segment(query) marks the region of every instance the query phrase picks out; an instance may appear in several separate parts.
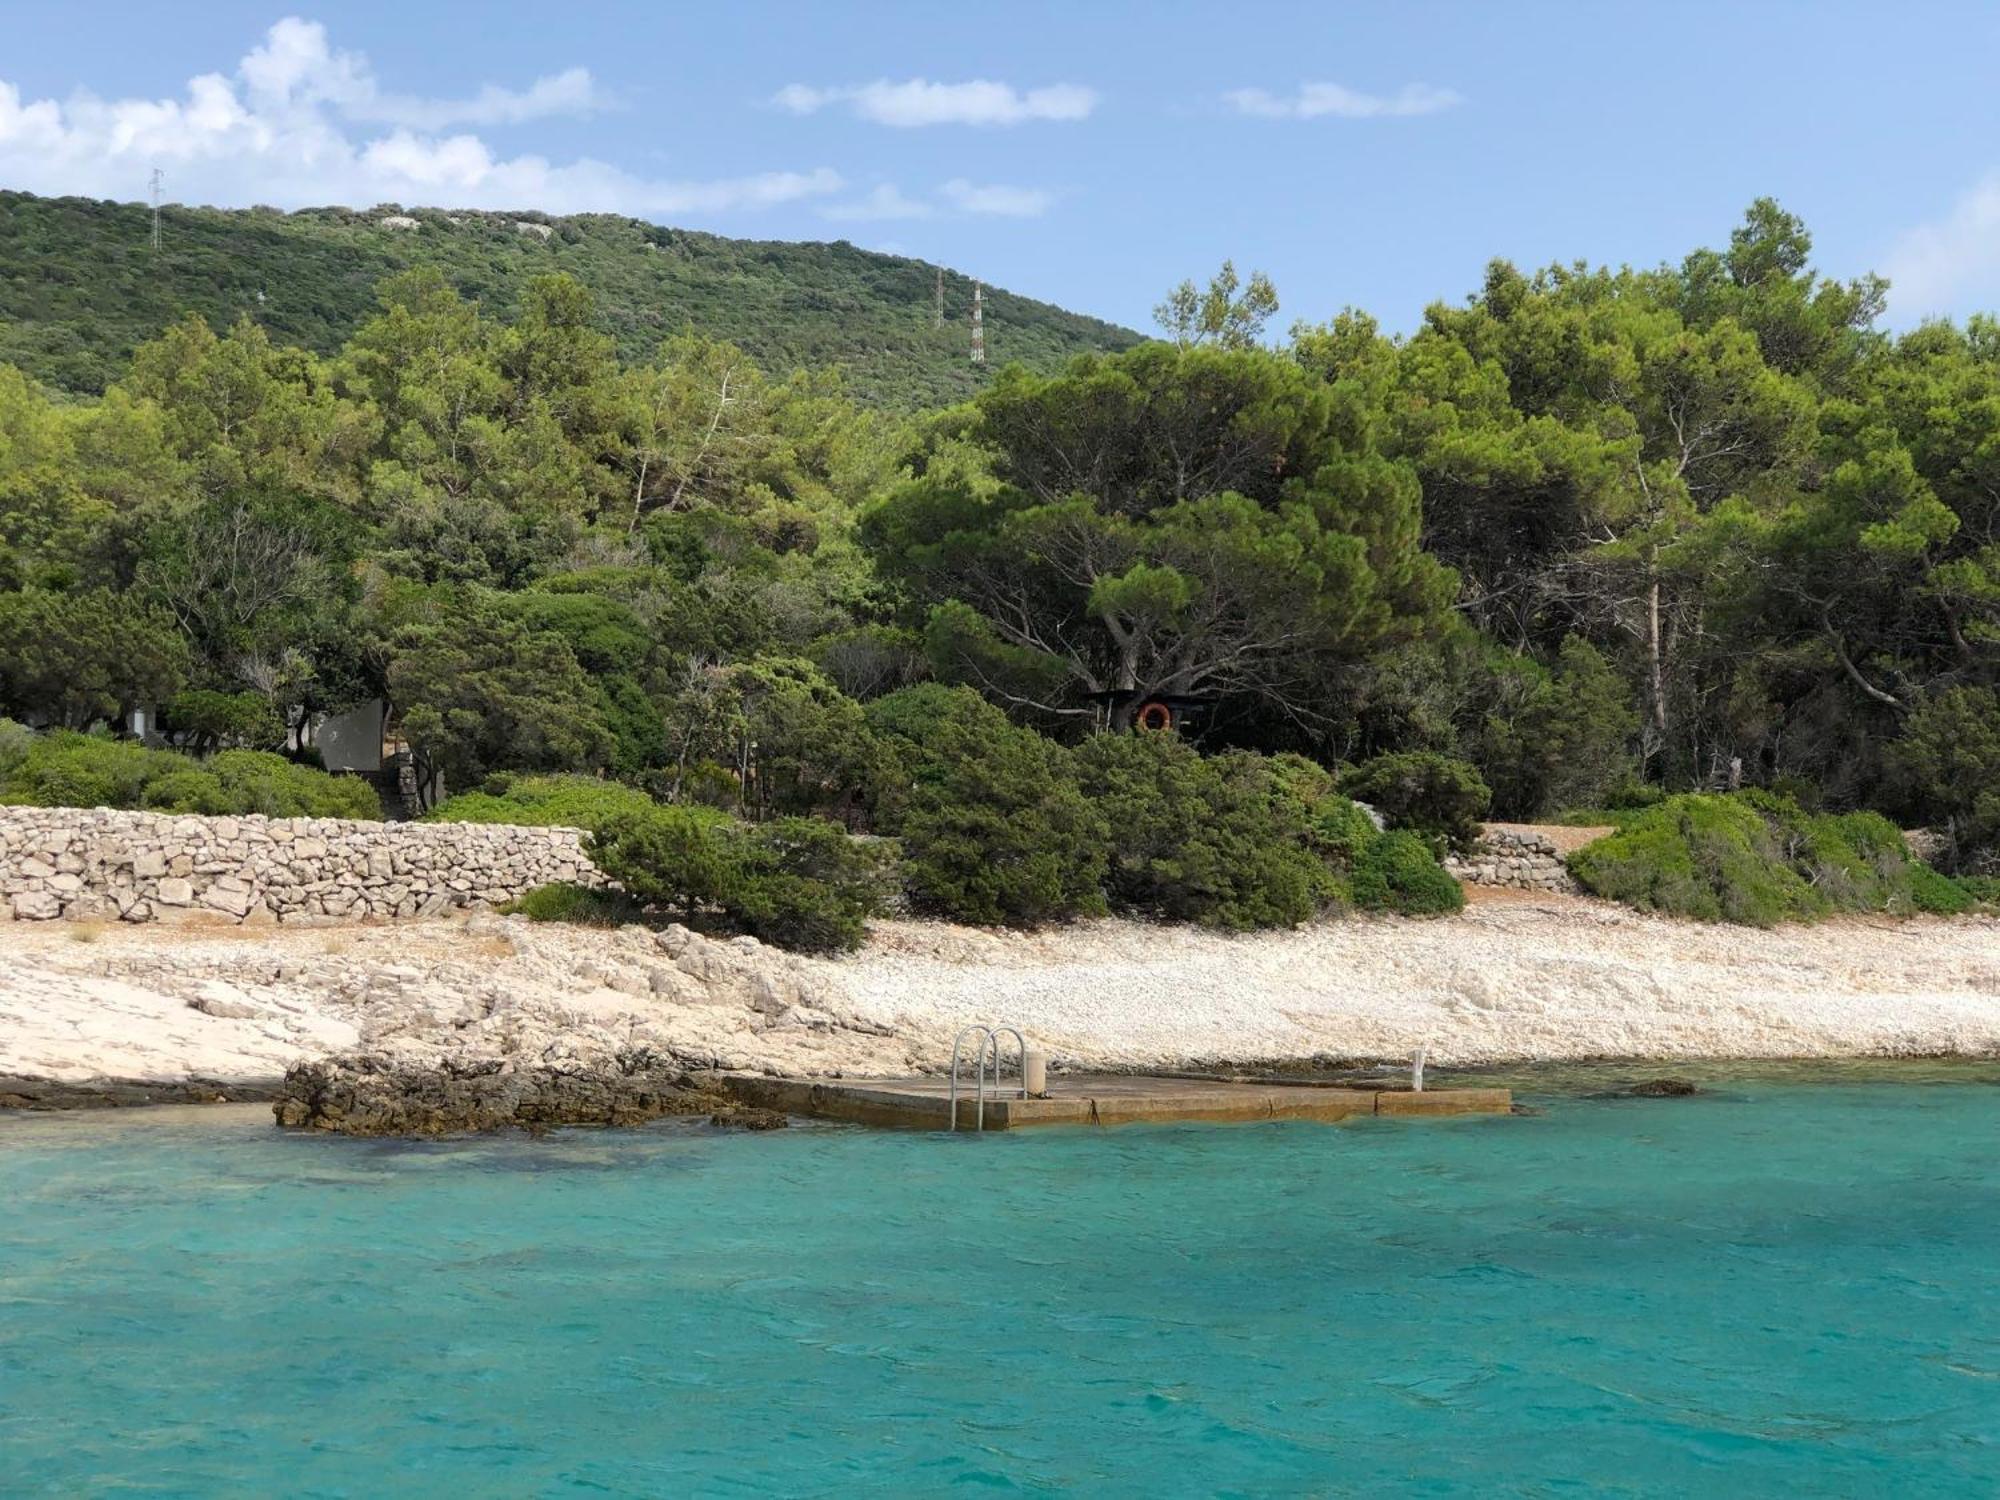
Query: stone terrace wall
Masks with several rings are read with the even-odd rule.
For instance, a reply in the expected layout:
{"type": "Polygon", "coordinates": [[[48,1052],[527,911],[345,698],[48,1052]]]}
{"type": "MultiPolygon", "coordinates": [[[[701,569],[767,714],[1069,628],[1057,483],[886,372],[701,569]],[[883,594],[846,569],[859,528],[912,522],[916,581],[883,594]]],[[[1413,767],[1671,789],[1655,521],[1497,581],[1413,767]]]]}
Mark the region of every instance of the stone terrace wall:
{"type": "Polygon", "coordinates": [[[346,820],[187,816],[96,809],[0,807],[0,919],[117,918],[129,921],[172,920],[198,914],[250,923],[433,915],[450,907],[500,903],[553,880],[601,885],[575,829],[463,824],[376,823],[346,820]]]}
{"type": "Polygon", "coordinates": [[[1572,892],[1578,889],[1555,842],[1545,834],[1513,829],[1487,827],[1469,855],[1450,855],[1445,861],[1446,869],[1462,882],[1481,885],[1572,892]]]}

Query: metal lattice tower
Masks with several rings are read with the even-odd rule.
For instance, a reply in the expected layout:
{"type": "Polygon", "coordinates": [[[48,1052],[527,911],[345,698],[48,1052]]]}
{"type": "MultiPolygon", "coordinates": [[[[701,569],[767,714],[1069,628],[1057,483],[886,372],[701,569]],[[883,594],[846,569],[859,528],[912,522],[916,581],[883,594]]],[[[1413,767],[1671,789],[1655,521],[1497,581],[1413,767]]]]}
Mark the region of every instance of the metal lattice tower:
{"type": "Polygon", "coordinates": [[[155,166],[150,175],[150,188],[152,223],[151,228],[151,249],[156,252],[160,249],[160,212],[163,172],[155,166]]]}
{"type": "Polygon", "coordinates": [[[981,284],[975,281],[973,295],[971,317],[971,338],[970,359],[972,363],[982,365],[986,362],[983,322],[983,297],[981,284]]]}
{"type": "Polygon", "coordinates": [[[934,312],[934,328],[942,329],[944,322],[944,281],[942,267],[936,270],[934,312]]]}

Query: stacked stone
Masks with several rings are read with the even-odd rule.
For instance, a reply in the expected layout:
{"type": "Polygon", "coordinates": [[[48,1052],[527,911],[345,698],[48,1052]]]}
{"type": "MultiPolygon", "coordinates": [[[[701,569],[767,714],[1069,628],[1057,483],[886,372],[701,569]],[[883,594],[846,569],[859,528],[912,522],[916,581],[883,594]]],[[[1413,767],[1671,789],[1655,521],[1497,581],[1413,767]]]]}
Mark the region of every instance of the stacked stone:
{"type": "Polygon", "coordinates": [[[1554,841],[1545,834],[1524,830],[1487,827],[1469,854],[1449,856],[1445,862],[1447,870],[1464,883],[1534,890],[1573,892],[1578,890],[1554,841]]]}
{"type": "Polygon", "coordinates": [[[390,824],[348,820],[174,815],[95,809],[0,807],[0,919],[82,918],[173,921],[199,916],[251,923],[432,916],[451,907],[496,905],[549,882],[605,883],[583,852],[580,830],[469,824],[390,824]]]}

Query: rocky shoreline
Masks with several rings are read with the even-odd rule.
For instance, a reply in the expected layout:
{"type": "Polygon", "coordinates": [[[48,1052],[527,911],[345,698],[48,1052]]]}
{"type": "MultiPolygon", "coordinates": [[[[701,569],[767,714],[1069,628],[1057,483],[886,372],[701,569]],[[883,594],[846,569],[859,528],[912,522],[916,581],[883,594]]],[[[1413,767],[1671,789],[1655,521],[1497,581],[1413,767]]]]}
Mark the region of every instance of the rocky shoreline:
{"type": "Polygon", "coordinates": [[[1671,1073],[1676,1060],[2000,1055],[2000,923],[1988,918],[1837,922],[1765,932],[1666,921],[1558,893],[1487,892],[1460,917],[1431,921],[1356,919],[1246,937],[1112,920],[1021,934],[911,921],[879,922],[859,955],[822,961],[679,928],[580,929],[485,913],[324,929],[12,923],[0,952],[0,1109],[249,1099],[274,1101],[280,1121],[299,1128],[383,1135],[632,1122],[672,1115],[758,1123],[732,1103],[726,1075],[885,1077],[942,1071],[957,1029],[971,1020],[1018,1025],[1064,1069],[1288,1072],[1379,1061],[1403,1065],[1421,1045],[1437,1068],[1638,1058],[1671,1073]]]}
{"type": "Polygon", "coordinates": [[[784,1115],[740,1103],[714,1074],[690,1070],[673,1059],[643,1050],[621,1053],[594,1067],[513,1067],[491,1058],[469,1063],[451,1060],[434,1067],[400,1065],[382,1058],[354,1057],[302,1063],[288,1071],[272,1111],[277,1125],[363,1136],[438,1136],[518,1128],[533,1132],[564,1126],[633,1126],[666,1117],[707,1115],[713,1124],[764,1130],[786,1124],[784,1115]]]}

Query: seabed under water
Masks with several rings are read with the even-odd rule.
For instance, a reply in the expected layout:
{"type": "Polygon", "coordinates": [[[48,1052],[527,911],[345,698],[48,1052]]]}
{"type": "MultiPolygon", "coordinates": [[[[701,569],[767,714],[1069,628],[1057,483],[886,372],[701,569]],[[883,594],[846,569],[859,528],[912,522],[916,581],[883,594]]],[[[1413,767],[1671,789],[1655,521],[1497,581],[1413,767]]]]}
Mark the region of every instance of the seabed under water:
{"type": "Polygon", "coordinates": [[[972,1488],[1110,1494],[1992,1494],[2000,1441],[2000,1061],[1782,1065],[1609,1064],[1432,1075],[1433,1082],[1504,1083],[1537,1117],[1038,1130],[985,1138],[823,1127],[744,1137],[685,1125],[418,1144],[279,1133],[263,1110],[193,1109],[0,1118],[0,1494],[838,1494],[972,1488]],[[1666,1074],[1710,1090],[1685,1100],[1600,1096],[1666,1074]]]}

